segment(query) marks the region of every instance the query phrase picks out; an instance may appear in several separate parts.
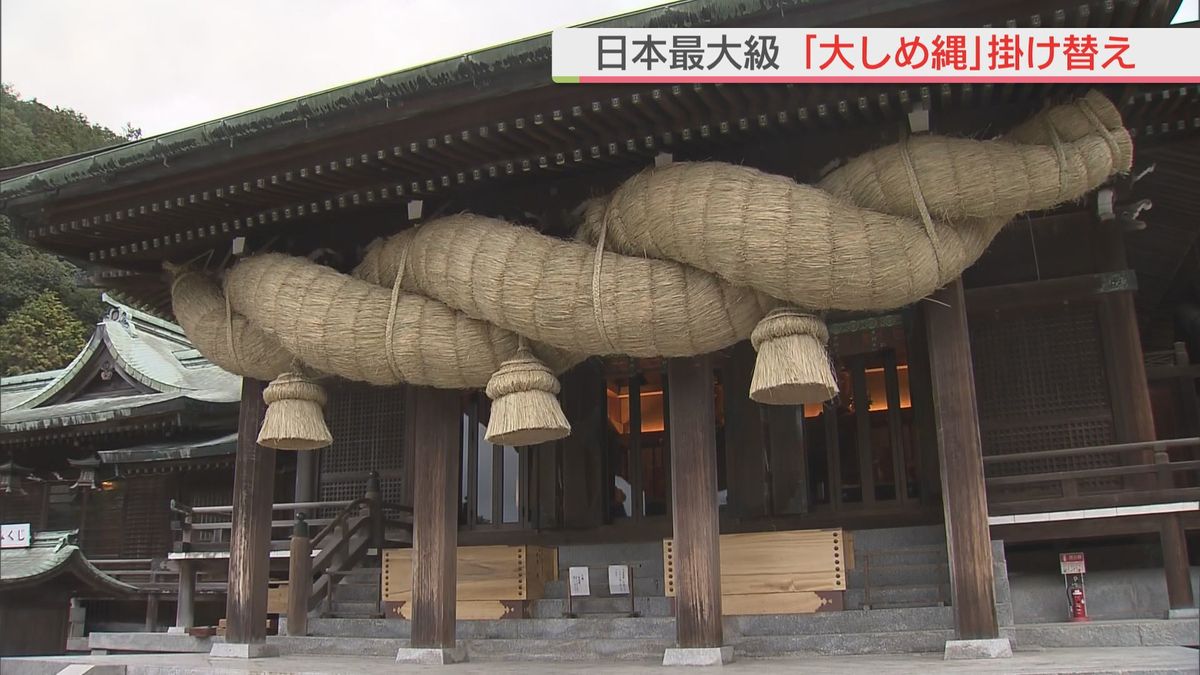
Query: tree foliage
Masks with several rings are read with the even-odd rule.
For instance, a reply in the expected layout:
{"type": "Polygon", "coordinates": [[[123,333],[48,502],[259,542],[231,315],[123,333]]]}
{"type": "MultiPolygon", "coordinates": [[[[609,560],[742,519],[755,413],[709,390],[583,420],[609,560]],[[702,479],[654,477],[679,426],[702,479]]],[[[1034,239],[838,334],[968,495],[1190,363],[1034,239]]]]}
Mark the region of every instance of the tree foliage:
{"type": "Polygon", "coordinates": [[[80,351],[89,332],[84,323],[78,320],[54,292],[46,291],[27,301],[0,326],[0,371],[6,376],[61,368],[70,362],[80,351]]]}
{"type": "Polygon", "coordinates": [[[85,116],[70,109],[48,107],[35,99],[22,101],[10,85],[0,83],[0,133],[5,141],[0,144],[0,166],[10,166],[68,155],[123,141],[123,137],[100,125],[90,123],[85,116]]]}
{"type": "MultiPolygon", "coordinates": [[[[0,214],[0,374],[16,374],[32,370],[61,367],[74,356],[74,350],[64,357],[60,349],[78,350],[82,340],[75,333],[76,328],[89,326],[99,319],[101,306],[98,289],[88,287],[85,273],[66,259],[38,250],[19,240],[10,219],[0,214]],[[29,330],[41,330],[39,322],[25,317],[13,324],[28,307],[58,310],[62,308],[74,323],[60,322],[55,333],[23,333],[29,330]],[[42,347],[35,346],[43,337],[47,344],[42,347]]],[[[0,84],[0,166],[11,166],[69,155],[120,142],[142,132],[127,123],[125,138],[100,125],[90,123],[85,116],[70,109],[51,108],[35,100],[22,100],[9,84],[0,84]]]]}

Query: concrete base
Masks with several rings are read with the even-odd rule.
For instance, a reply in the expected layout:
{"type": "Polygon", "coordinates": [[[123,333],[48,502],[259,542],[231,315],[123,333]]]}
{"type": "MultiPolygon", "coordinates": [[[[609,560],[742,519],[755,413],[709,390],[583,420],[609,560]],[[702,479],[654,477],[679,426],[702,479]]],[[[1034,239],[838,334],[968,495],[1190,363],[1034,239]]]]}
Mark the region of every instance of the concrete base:
{"type": "Polygon", "coordinates": [[[1177,609],[1169,609],[1166,616],[1167,619],[1195,619],[1200,618],[1200,608],[1179,608],[1177,609]]]}
{"type": "Polygon", "coordinates": [[[1006,638],[997,638],[995,639],[954,640],[948,640],[945,645],[944,660],[992,659],[999,658],[1011,658],[1013,654],[1010,640],[1006,638]]]}
{"type": "Polygon", "coordinates": [[[452,648],[425,648],[403,647],[398,650],[395,659],[396,663],[422,665],[444,665],[468,662],[468,657],[465,647],[460,644],[452,648]]]}
{"type": "Polygon", "coordinates": [[[273,657],[279,656],[279,651],[275,646],[264,643],[231,643],[222,642],[214,643],[210,652],[210,657],[247,659],[273,657]]]}
{"type": "Polygon", "coordinates": [[[733,646],[724,646],[723,647],[701,648],[669,648],[664,651],[662,666],[721,666],[733,661],[733,646]]]}
{"type": "Polygon", "coordinates": [[[181,626],[172,626],[167,629],[166,633],[172,635],[186,635],[189,629],[181,626]]]}

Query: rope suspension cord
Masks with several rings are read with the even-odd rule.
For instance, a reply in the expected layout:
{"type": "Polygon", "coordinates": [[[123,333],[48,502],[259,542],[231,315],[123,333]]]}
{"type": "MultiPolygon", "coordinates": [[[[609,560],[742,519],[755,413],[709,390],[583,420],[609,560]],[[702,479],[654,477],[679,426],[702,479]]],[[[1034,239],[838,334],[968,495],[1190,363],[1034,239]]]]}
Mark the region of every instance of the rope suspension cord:
{"type": "Polygon", "coordinates": [[[898,148],[901,161],[913,195],[914,202],[919,212],[925,233],[931,244],[938,275],[940,277],[942,273],[942,264],[938,239],[934,223],[932,218],[914,166],[909,147],[909,133],[907,128],[902,128],[902,136],[898,148]]]}
{"type": "Polygon", "coordinates": [[[385,342],[388,348],[386,352],[387,362],[393,376],[397,379],[402,379],[403,374],[396,361],[396,350],[392,348],[399,301],[407,260],[408,248],[404,247],[398,255],[396,277],[392,285],[389,309],[385,332],[385,342]]]}

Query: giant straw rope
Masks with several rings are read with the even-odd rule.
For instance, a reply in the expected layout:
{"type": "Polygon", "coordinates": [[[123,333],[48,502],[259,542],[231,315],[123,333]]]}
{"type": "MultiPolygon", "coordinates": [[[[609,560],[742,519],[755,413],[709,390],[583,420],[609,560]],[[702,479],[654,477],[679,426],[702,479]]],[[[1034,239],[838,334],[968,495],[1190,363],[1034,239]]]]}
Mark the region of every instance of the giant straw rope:
{"type": "Polygon", "coordinates": [[[176,268],[172,290],[175,313],[194,344],[211,361],[235,374],[273,381],[266,394],[271,406],[259,441],[279,448],[314,448],[330,442],[320,418],[325,393],[311,380],[323,374],[383,385],[403,382],[449,388],[484,388],[494,402],[488,437],[504,444],[530,444],[561,437],[570,431],[556,400],[559,385],[554,375],[589,355],[682,356],[712,352],[749,337],[759,352],[750,396],[768,404],[824,401],[837,393],[824,348],[828,335],[817,313],[826,310],[883,310],[913,303],[952,279],[977,260],[1003,225],[1020,213],[1077,200],[1132,163],[1132,143],[1113,104],[1094,91],[1073,103],[1048,108],[996,141],[922,135],[861,155],[811,186],[742,166],[711,162],[679,163],[639,172],[606,197],[587,203],[577,240],[562,240],[493,218],[464,214],[439,218],[374,243],[351,276],[303,259],[279,254],[253,255],[230,268],[222,288],[203,274],[176,268]]]}

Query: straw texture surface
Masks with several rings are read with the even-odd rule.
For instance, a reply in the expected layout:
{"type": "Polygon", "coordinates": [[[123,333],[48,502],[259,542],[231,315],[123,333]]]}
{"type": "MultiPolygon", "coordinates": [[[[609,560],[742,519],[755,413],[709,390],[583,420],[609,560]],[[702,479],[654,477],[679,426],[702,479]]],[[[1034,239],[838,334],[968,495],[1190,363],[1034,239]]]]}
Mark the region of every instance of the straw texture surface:
{"type": "MultiPolygon", "coordinates": [[[[375,243],[350,277],[300,258],[271,254],[241,260],[225,277],[230,313],[218,288],[184,276],[174,286],[176,313],[198,348],[214,362],[235,372],[266,379],[286,370],[293,359],[320,372],[377,384],[404,382],[454,388],[480,388],[518,351],[521,335],[550,371],[559,372],[588,355],[679,356],[712,352],[749,337],[773,308],[812,314],[828,309],[881,310],[910,304],[957,276],[978,258],[1003,225],[1022,211],[1045,209],[1080,197],[1131,165],[1132,144],[1113,105],[1099,93],[1044,111],[997,141],[921,136],[863,154],[811,186],[742,166],[706,162],[676,164],[641,172],[607,197],[590,203],[577,241],[564,241],[495,219],[465,213],[437,219],[375,243]]],[[[763,373],[763,400],[790,403],[792,396],[829,396],[833,385],[824,363],[824,331],[816,318],[789,317],[759,330],[758,349],[780,340],[763,373]]],[[[512,393],[551,392],[536,376],[512,393]]]]}

